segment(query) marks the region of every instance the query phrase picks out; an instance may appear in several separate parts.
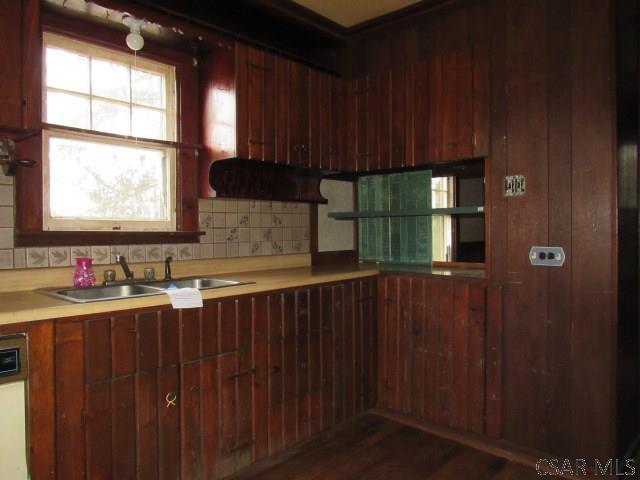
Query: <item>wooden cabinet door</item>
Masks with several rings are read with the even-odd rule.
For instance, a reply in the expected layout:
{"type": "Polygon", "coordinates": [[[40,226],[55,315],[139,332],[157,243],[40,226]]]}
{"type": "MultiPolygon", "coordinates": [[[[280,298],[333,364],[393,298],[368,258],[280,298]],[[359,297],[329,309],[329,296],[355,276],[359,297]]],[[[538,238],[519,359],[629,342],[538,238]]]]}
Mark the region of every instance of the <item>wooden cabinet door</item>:
{"type": "Polygon", "coordinates": [[[238,44],[236,54],[236,94],[238,150],[241,157],[257,160],[275,161],[275,60],[273,55],[263,50],[238,44]]]}
{"type": "Polygon", "coordinates": [[[390,101],[391,101],[389,114],[391,118],[390,145],[390,167],[395,168],[407,166],[407,147],[406,143],[407,109],[406,71],[406,67],[396,67],[389,72],[390,90],[390,101]]]}
{"type": "Polygon", "coordinates": [[[377,313],[377,281],[374,277],[358,281],[358,291],[359,295],[356,330],[358,353],[358,407],[360,411],[372,408],[376,405],[377,383],[377,326],[378,322],[377,313]]]}
{"type": "Polygon", "coordinates": [[[344,161],[346,140],[346,82],[341,78],[313,69],[309,69],[309,133],[308,144],[309,166],[326,170],[339,170],[348,169],[348,164],[344,161]]]}
{"type": "Polygon", "coordinates": [[[347,81],[337,77],[332,77],[331,84],[332,84],[331,97],[332,108],[331,129],[331,142],[327,152],[325,152],[325,160],[323,164],[323,168],[336,171],[348,171],[353,170],[353,166],[347,157],[350,140],[348,134],[347,91],[347,81]]]}
{"type": "Polygon", "coordinates": [[[433,56],[429,60],[428,136],[427,153],[428,163],[466,159],[474,157],[474,113],[473,108],[474,86],[473,57],[471,49],[465,48],[433,56]]]}
{"type": "Polygon", "coordinates": [[[377,110],[379,117],[376,123],[379,127],[377,135],[377,143],[379,150],[380,159],[377,164],[379,169],[398,168],[408,166],[407,129],[408,120],[407,115],[408,108],[407,103],[414,100],[408,97],[406,81],[407,67],[395,67],[395,68],[382,71],[379,75],[379,90],[375,100],[371,102],[377,104],[377,110]]]}
{"type": "MultiPolygon", "coordinates": [[[[180,478],[180,465],[184,474],[191,475],[200,470],[200,422],[189,395],[197,392],[189,382],[194,381],[189,371],[180,369],[177,364],[161,366],[162,363],[171,363],[170,341],[162,338],[172,332],[170,325],[175,318],[165,312],[151,311],[130,315],[124,314],[112,317],[89,319],[76,325],[83,331],[82,343],[78,348],[84,349],[84,385],[77,394],[85,400],[83,409],[86,469],[88,478],[180,478]],[[166,354],[160,352],[160,345],[168,346],[166,354]]],[[[60,329],[60,339],[67,337],[66,327],[60,329]]],[[[61,394],[70,386],[66,383],[59,385],[61,394]]],[[[64,426],[60,434],[72,434],[64,426]]]]}
{"type": "Polygon", "coordinates": [[[332,97],[332,76],[314,69],[309,69],[309,106],[308,110],[309,116],[309,132],[308,136],[309,154],[309,166],[315,168],[328,168],[329,154],[331,147],[331,136],[332,132],[331,123],[334,116],[332,97]]]}
{"type": "Polygon", "coordinates": [[[309,68],[300,63],[291,61],[289,72],[289,86],[290,92],[288,109],[289,107],[289,164],[299,166],[309,166],[309,131],[308,127],[309,123],[308,111],[309,93],[309,68]]]}
{"type": "Polygon", "coordinates": [[[218,406],[219,436],[219,444],[218,471],[220,477],[225,477],[250,464],[252,459],[252,395],[253,371],[249,354],[243,351],[226,353],[218,357],[218,374],[219,396],[218,406]]]}
{"type": "Polygon", "coordinates": [[[407,68],[407,143],[409,147],[407,164],[416,166],[437,162],[488,156],[489,106],[489,84],[488,47],[480,46],[473,49],[462,49],[444,54],[432,56],[407,68]]]}
{"type": "Polygon", "coordinates": [[[379,379],[378,403],[381,407],[392,410],[417,420],[423,420],[467,432],[484,433],[486,360],[485,319],[485,286],[477,282],[394,275],[380,278],[379,305],[383,310],[379,318],[379,379]]]}
{"type": "MultiPolygon", "coordinates": [[[[19,46],[23,44],[22,33],[24,3],[10,0],[0,0],[0,44],[6,47],[0,50],[0,63],[3,67],[5,74],[0,76],[0,126],[22,128],[22,82],[23,78],[22,73],[23,65],[22,50],[19,46]]],[[[25,65],[25,69],[33,66],[25,65]]]]}
{"type": "Polygon", "coordinates": [[[407,165],[412,166],[418,166],[428,164],[429,116],[429,110],[431,106],[429,103],[429,61],[423,60],[407,68],[407,75],[406,79],[407,87],[407,140],[408,150],[407,165]]]}
{"type": "Polygon", "coordinates": [[[473,49],[473,140],[473,157],[485,157],[489,155],[490,106],[490,68],[489,47],[486,45],[479,45],[473,49]]]}
{"type": "Polygon", "coordinates": [[[354,170],[359,172],[379,169],[379,154],[378,150],[379,124],[378,120],[379,116],[384,114],[378,101],[379,89],[379,78],[377,74],[370,74],[354,81],[351,93],[352,97],[350,103],[352,135],[350,137],[353,144],[353,154],[354,170]]]}

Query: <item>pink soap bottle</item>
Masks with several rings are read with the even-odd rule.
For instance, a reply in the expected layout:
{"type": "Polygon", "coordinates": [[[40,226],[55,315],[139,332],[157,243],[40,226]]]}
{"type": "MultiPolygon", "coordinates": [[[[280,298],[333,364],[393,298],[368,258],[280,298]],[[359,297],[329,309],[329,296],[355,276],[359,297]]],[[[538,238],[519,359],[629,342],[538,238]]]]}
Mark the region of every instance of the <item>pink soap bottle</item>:
{"type": "Polygon", "coordinates": [[[76,257],[76,266],[73,279],[74,281],[74,287],[79,288],[89,288],[95,286],[96,280],[92,265],[92,258],[84,257],[76,257]]]}

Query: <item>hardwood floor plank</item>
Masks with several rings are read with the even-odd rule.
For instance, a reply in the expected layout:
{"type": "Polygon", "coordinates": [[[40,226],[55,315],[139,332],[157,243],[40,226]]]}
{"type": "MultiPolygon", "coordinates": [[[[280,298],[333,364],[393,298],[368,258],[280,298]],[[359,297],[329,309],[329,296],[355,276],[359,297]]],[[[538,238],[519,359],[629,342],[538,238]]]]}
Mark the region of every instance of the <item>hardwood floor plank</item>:
{"type": "Polygon", "coordinates": [[[272,460],[259,464],[235,476],[233,480],[361,480],[443,480],[454,479],[477,480],[527,480],[539,477],[534,469],[463,445],[455,442],[379,416],[368,414],[354,419],[333,435],[301,445],[282,457],[279,464],[272,460]]]}

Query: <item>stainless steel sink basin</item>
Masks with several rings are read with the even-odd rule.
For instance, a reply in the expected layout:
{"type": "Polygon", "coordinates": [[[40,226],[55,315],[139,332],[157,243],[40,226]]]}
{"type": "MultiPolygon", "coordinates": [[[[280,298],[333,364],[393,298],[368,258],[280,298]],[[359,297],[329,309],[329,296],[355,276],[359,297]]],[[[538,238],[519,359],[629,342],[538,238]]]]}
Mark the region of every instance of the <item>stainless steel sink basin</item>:
{"type": "Polygon", "coordinates": [[[174,280],[153,282],[145,284],[154,287],[164,289],[170,288],[172,284],[177,288],[196,288],[201,290],[208,289],[220,288],[238,285],[250,283],[248,282],[211,278],[188,278],[184,279],[178,279],[174,280]]]}
{"type": "Polygon", "coordinates": [[[252,283],[250,282],[221,279],[211,278],[186,278],[167,281],[154,281],[150,282],[104,286],[82,289],[73,288],[53,289],[47,289],[39,290],[45,294],[57,298],[77,303],[84,303],[156,295],[162,294],[173,285],[177,288],[196,288],[202,290],[220,288],[252,283]]]}
{"type": "Polygon", "coordinates": [[[83,289],[77,288],[50,290],[45,290],[44,293],[55,297],[80,303],[119,299],[142,296],[155,295],[161,293],[158,289],[139,284],[125,284],[112,286],[87,288],[83,289]]]}

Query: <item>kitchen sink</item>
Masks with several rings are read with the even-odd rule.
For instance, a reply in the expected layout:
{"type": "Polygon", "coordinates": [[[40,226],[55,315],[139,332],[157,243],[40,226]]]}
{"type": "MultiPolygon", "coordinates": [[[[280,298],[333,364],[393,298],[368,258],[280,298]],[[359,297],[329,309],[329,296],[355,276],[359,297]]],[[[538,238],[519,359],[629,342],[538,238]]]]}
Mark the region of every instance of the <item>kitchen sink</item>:
{"type": "Polygon", "coordinates": [[[212,278],[187,278],[185,279],[180,279],[164,281],[152,282],[145,284],[157,288],[168,289],[173,285],[177,288],[196,288],[201,290],[208,289],[220,288],[237,285],[246,284],[250,282],[245,282],[212,278]]]}
{"type": "Polygon", "coordinates": [[[55,297],[80,303],[136,297],[154,295],[161,293],[158,289],[139,284],[125,284],[118,285],[88,288],[75,288],[65,289],[43,290],[42,292],[55,297]]]}
{"type": "Polygon", "coordinates": [[[38,291],[47,295],[76,303],[83,303],[157,295],[162,294],[173,286],[177,288],[196,288],[200,290],[220,288],[252,283],[254,282],[239,281],[213,278],[185,278],[163,281],[155,281],[94,287],[90,288],[83,288],[43,289],[38,291]]]}

